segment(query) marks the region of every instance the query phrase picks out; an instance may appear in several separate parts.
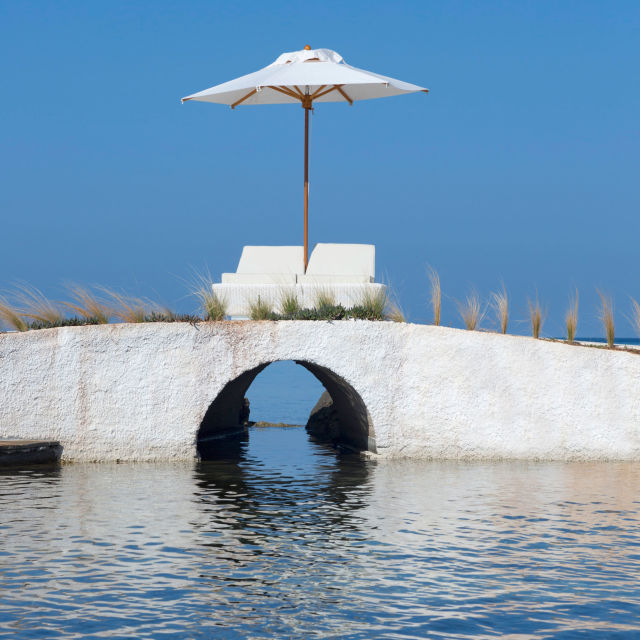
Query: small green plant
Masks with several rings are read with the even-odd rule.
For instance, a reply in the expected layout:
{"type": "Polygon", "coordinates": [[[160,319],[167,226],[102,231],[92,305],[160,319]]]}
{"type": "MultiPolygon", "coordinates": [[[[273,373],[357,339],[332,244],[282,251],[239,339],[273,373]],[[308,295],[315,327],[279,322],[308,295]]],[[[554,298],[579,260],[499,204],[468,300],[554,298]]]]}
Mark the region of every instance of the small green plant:
{"type": "Polygon", "coordinates": [[[317,309],[336,307],[336,299],[334,291],[328,287],[318,287],[314,293],[314,308],[317,309]]]}
{"type": "Polygon", "coordinates": [[[542,327],[544,323],[544,316],[537,294],[535,301],[528,299],[528,304],[530,324],[531,324],[532,336],[537,339],[539,338],[542,327]]]}
{"type": "Polygon", "coordinates": [[[300,309],[300,303],[295,289],[288,288],[281,290],[280,295],[279,306],[280,314],[285,317],[290,316],[294,316],[300,309]]]}
{"type": "Polygon", "coordinates": [[[441,309],[442,295],[439,274],[431,267],[429,267],[428,273],[430,284],[430,296],[433,313],[433,324],[439,327],[441,320],[441,309]]]}
{"type": "Polygon", "coordinates": [[[201,305],[205,320],[212,321],[223,321],[227,315],[228,304],[226,297],[219,295],[210,288],[200,292],[201,305]]]}
{"type": "Polygon", "coordinates": [[[255,299],[248,302],[249,316],[251,320],[270,320],[275,318],[275,314],[273,314],[271,304],[265,301],[259,296],[255,299]]]}
{"type": "Polygon", "coordinates": [[[3,325],[7,326],[16,331],[27,331],[29,328],[27,321],[22,316],[21,312],[5,298],[0,298],[0,320],[3,325]]]}
{"type": "Polygon", "coordinates": [[[478,296],[474,291],[466,297],[465,301],[457,303],[458,309],[466,329],[471,330],[475,330],[478,328],[484,314],[482,310],[481,303],[478,296]]]}
{"type": "Polygon", "coordinates": [[[577,288],[574,295],[570,300],[568,309],[565,315],[565,322],[567,334],[567,341],[572,345],[575,341],[578,320],[579,300],[577,288]]]}
{"type": "Polygon", "coordinates": [[[492,303],[500,328],[501,334],[506,334],[508,326],[509,316],[509,304],[508,295],[504,286],[504,284],[502,290],[498,292],[493,292],[491,295],[492,303]]]}
{"type": "Polygon", "coordinates": [[[62,304],[81,317],[92,321],[88,324],[108,324],[114,311],[102,300],[97,297],[89,288],[74,284],[66,286],[72,297],[73,302],[63,302],[62,304]]]}
{"type": "Polygon", "coordinates": [[[358,317],[362,319],[375,320],[385,320],[387,316],[386,313],[389,302],[385,287],[377,287],[374,289],[367,287],[358,292],[357,303],[350,309],[354,317],[358,317]]]}
{"type": "Polygon", "coordinates": [[[190,283],[191,294],[198,300],[200,309],[205,320],[210,321],[221,321],[225,319],[228,314],[228,302],[225,296],[217,294],[212,288],[213,280],[209,272],[203,273],[194,270],[193,276],[190,283]]]}
{"type": "Polygon", "coordinates": [[[73,327],[100,324],[102,323],[96,318],[80,318],[75,316],[73,317],[66,317],[54,322],[35,320],[29,323],[29,329],[32,330],[55,328],[71,326],[73,327]]]}
{"type": "Polygon", "coordinates": [[[612,298],[597,290],[598,295],[600,299],[600,304],[598,316],[602,323],[605,333],[607,344],[610,348],[614,346],[615,336],[614,308],[612,298]]]}

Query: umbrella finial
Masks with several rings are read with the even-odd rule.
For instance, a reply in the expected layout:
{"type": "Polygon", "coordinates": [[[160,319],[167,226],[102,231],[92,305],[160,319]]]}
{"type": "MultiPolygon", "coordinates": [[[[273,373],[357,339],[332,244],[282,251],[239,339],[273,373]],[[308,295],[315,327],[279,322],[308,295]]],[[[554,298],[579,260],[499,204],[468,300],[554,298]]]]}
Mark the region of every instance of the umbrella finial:
{"type": "Polygon", "coordinates": [[[304,50],[311,50],[311,49],[310,45],[306,44],[308,45],[305,45],[304,50]]]}

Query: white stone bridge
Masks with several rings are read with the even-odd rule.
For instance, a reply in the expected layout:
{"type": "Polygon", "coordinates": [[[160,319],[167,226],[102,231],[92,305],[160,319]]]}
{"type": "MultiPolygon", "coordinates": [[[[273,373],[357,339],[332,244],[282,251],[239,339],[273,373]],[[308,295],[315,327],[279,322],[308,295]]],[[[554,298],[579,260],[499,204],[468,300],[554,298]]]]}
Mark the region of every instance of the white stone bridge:
{"type": "Polygon", "coordinates": [[[254,378],[273,361],[292,360],[314,373],[331,395],[341,422],[340,438],[351,446],[380,456],[473,459],[640,459],[640,354],[589,348],[527,338],[420,325],[359,321],[315,322],[307,321],[116,324],[0,334],[0,438],[56,439],[63,445],[63,459],[81,461],[194,459],[200,442],[238,429],[241,401],[254,378]]]}

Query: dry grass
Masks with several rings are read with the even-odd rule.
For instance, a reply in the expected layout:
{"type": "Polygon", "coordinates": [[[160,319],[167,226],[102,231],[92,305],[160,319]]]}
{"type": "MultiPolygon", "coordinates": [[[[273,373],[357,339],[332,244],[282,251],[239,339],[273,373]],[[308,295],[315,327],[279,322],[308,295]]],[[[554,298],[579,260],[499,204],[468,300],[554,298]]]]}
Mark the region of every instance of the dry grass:
{"type": "Polygon", "coordinates": [[[314,308],[318,310],[323,308],[334,307],[336,304],[336,299],[335,292],[329,287],[318,287],[314,293],[314,308]]]}
{"type": "Polygon", "coordinates": [[[222,321],[227,317],[228,303],[226,297],[216,294],[212,288],[213,280],[209,272],[199,272],[194,270],[192,278],[190,282],[190,292],[198,301],[201,313],[206,321],[222,321]]]}
{"type": "Polygon", "coordinates": [[[439,327],[441,320],[441,309],[442,295],[439,275],[432,267],[428,267],[428,275],[430,283],[430,296],[433,313],[433,324],[439,327]]]}
{"type": "Polygon", "coordinates": [[[471,292],[463,302],[458,301],[457,304],[459,312],[465,326],[469,330],[475,330],[478,328],[484,314],[482,308],[480,300],[478,296],[475,292],[471,292]]]}
{"type": "Polygon", "coordinates": [[[4,298],[0,298],[0,320],[2,324],[16,331],[27,331],[29,328],[27,323],[22,316],[21,311],[4,298]]]}
{"type": "Polygon", "coordinates": [[[279,300],[279,307],[280,313],[284,316],[293,316],[300,310],[301,306],[295,288],[285,288],[280,291],[279,300]]]}
{"type": "Polygon", "coordinates": [[[104,294],[113,301],[113,306],[110,305],[112,316],[125,323],[144,323],[147,316],[159,311],[157,305],[148,300],[136,297],[103,287],[98,287],[104,294]]]}
{"type": "Polygon", "coordinates": [[[389,321],[400,323],[406,323],[407,321],[406,316],[399,304],[395,302],[391,302],[388,307],[386,316],[389,321]]]}
{"type": "Polygon", "coordinates": [[[529,318],[533,337],[537,339],[540,337],[540,333],[544,322],[544,314],[537,295],[535,301],[528,299],[529,318]]]}
{"type": "Polygon", "coordinates": [[[58,306],[47,298],[38,288],[25,284],[19,284],[16,288],[15,297],[18,301],[21,308],[20,315],[31,320],[41,323],[54,325],[60,323],[64,319],[64,315],[58,306]]]}
{"type": "Polygon", "coordinates": [[[630,321],[636,332],[640,337],[640,304],[633,298],[631,298],[632,308],[632,313],[630,321]]]}
{"type": "Polygon", "coordinates": [[[608,347],[614,347],[615,335],[614,308],[612,298],[599,290],[596,290],[600,299],[600,304],[598,316],[603,325],[603,326],[608,347]]]}
{"type": "Polygon", "coordinates": [[[262,299],[259,295],[256,299],[250,300],[248,303],[249,316],[251,320],[268,320],[272,318],[272,305],[262,299]]]}
{"type": "Polygon", "coordinates": [[[358,307],[363,310],[364,314],[370,319],[384,320],[387,316],[387,308],[389,304],[389,299],[385,287],[377,287],[373,290],[369,287],[364,287],[358,294],[356,303],[353,307],[358,307]]]}
{"type": "Polygon", "coordinates": [[[565,315],[565,322],[567,334],[567,339],[569,343],[574,343],[577,329],[579,304],[579,298],[577,288],[575,294],[570,300],[568,309],[565,315]]]}
{"type": "Polygon", "coordinates": [[[66,286],[72,297],[73,302],[62,302],[63,305],[79,316],[88,320],[93,320],[100,324],[108,324],[115,311],[105,303],[106,302],[96,296],[89,288],[74,284],[66,286]]]}
{"type": "Polygon", "coordinates": [[[493,292],[491,295],[492,304],[499,324],[501,333],[506,334],[508,326],[509,316],[509,304],[508,295],[503,284],[502,290],[498,292],[493,292]]]}

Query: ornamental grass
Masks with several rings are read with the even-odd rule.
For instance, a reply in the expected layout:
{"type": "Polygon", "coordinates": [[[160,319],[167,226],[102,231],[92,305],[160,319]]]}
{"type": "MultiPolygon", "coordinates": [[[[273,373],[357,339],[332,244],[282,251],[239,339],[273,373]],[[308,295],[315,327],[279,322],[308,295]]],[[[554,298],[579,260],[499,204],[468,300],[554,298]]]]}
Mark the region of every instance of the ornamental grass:
{"type": "Polygon", "coordinates": [[[607,344],[610,348],[614,346],[615,338],[614,308],[612,298],[599,290],[596,291],[600,299],[600,304],[598,312],[598,316],[603,326],[607,344]]]}
{"type": "Polygon", "coordinates": [[[430,267],[428,269],[428,275],[430,283],[430,297],[433,313],[433,324],[439,326],[441,322],[441,311],[442,295],[439,275],[434,268],[430,267]]]}
{"type": "Polygon", "coordinates": [[[478,295],[474,292],[473,292],[467,296],[463,302],[457,301],[458,310],[465,326],[467,330],[475,330],[478,328],[484,314],[483,313],[481,303],[478,295]]]}
{"type": "Polygon", "coordinates": [[[565,323],[567,335],[567,340],[571,345],[575,342],[578,320],[579,301],[578,290],[576,289],[575,293],[570,300],[568,309],[565,315],[565,323]]]}
{"type": "Polygon", "coordinates": [[[508,328],[509,316],[509,302],[508,295],[503,284],[502,290],[498,292],[492,292],[491,297],[492,305],[502,334],[506,334],[508,328]]]}

